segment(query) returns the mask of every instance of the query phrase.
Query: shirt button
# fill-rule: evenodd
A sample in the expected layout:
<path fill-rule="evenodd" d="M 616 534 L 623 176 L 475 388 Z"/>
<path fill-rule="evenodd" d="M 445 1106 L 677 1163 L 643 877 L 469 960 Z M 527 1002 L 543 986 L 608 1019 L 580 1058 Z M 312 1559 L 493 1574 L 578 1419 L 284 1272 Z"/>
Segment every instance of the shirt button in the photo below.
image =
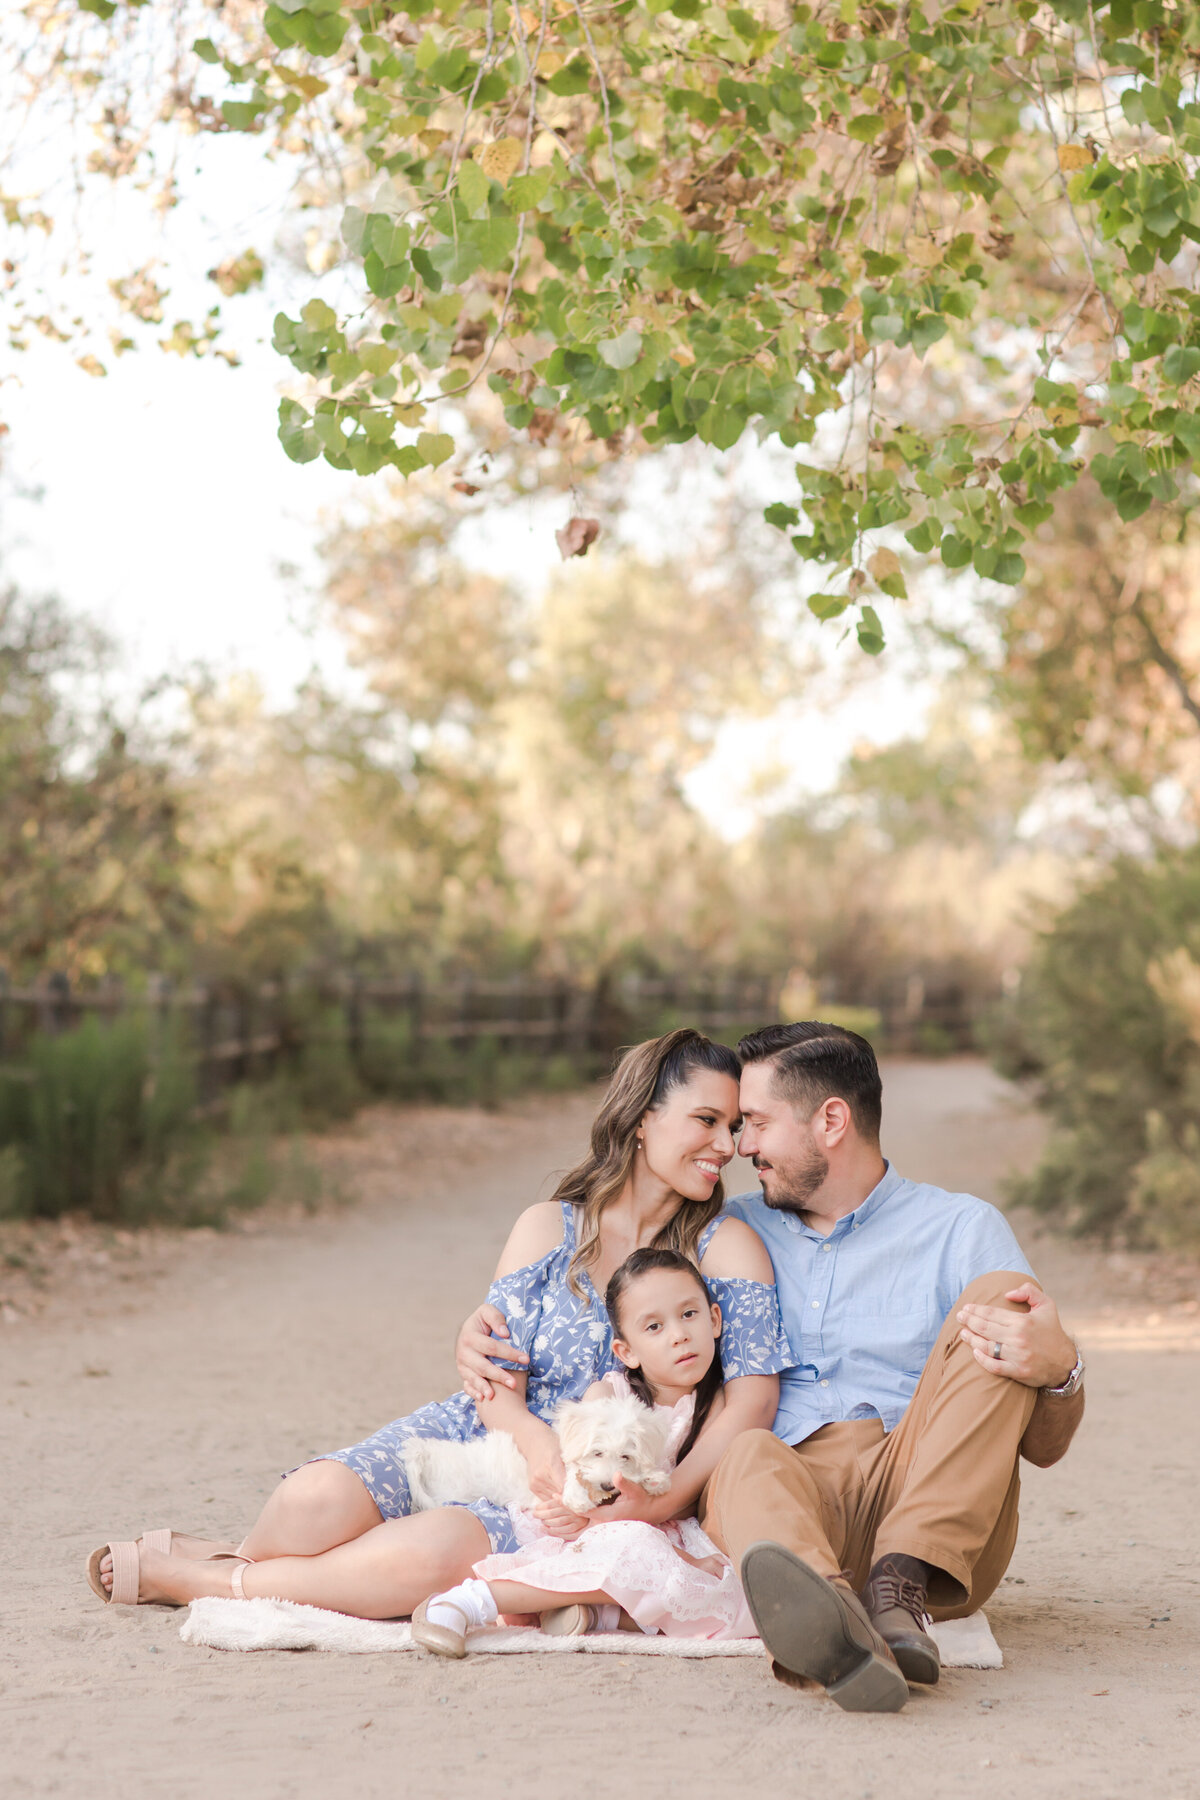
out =
<path fill-rule="evenodd" d="M 829 1383 L 828 1379 L 823 1379 L 819 1384 L 824 1388 L 829 1388 Z"/>
<path fill-rule="evenodd" d="M 818 1309 L 820 1304 L 819 1300 L 814 1300 L 811 1304 L 813 1309 Z"/>
<path fill-rule="evenodd" d="M 832 1246 L 830 1243 L 826 1242 L 822 1247 L 824 1252 L 827 1253 L 831 1252 Z"/>

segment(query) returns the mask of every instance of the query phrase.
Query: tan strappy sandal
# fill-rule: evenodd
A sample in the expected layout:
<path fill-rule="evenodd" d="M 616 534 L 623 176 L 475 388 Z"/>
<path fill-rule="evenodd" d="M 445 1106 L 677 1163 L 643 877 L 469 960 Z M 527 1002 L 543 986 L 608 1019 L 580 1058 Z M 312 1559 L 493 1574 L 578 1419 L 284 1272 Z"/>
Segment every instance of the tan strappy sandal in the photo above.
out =
<path fill-rule="evenodd" d="M 174 1540 L 191 1534 L 176 1533 L 168 1529 L 145 1531 L 139 1540 L 107 1543 L 92 1551 L 86 1565 L 86 1577 L 93 1591 L 103 1602 L 123 1605 L 156 1604 L 171 1606 L 185 1604 L 171 1601 L 144 1602 L 140 1598 L 140 1547 L 145 1547 L 171 1556 Z M 240 1555 L 240 1546 L 232 1546 L 227 1550 L 219 1550 L 196 1561 L 233 1561 L 243 1565 L 253 1560 Z M 113 1583 L 111 1592 L 104 1587 L 100 1572 L 100 1564 L 105 1554 L 111 1554 L 113 1563 Z M 234 1573 L 240 1578 L 241 1566 Z M 240 1592 L 240 1580 L 234 1590 Z"/>

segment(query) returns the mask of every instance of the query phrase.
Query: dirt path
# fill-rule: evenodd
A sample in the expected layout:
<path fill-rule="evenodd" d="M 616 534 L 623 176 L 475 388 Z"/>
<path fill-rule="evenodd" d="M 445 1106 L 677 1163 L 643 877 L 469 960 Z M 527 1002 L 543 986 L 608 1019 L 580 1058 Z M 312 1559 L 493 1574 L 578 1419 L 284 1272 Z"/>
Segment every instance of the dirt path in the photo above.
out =
<path fill-rule="evenodd" d="M 482 1658 L 454 1667 L 416 1657 L 236 1656 L 182 1646 L 177 1613 L 105 1611 L 82 1583 L 82 1561 L 93 1543 L 152 1525 L 240 1533 L 280 1470 L 452 1388 L 451 1328 L 483 1290 L 509 1220 L 581 1146 L 591 1100 L 586 1096 L 531 1102 L 498 1118 L 448 1112 L 371 1114 L 321 1153 L 359 1203 L 312 1219 L 261 1221 L 252 1233 L 133 1240 L 84 1234 L 67 1248 L 69 1276 L 16 1294 L 0 1327 L 5 1531 L 0 1559 L 0 1788 L 6 1796 L 248 1796 L 515 1796 L 536 1800 L 587 1785 L 668 1796 L 806 1794 L 848 1800 L 933 1796 L 1112 1800 L 1152 1790 L 1157 1800 L 1193 1800 L 1200 1791 L 1200 1560 L 1197 1555 L 1199 1317 L 1195 1277 L 1134 1258 L 1109 1259 L 1020 1228 L 1033 1260 L 1089 1351 L 1089 1416 L 1069 1459 L 1055 1470 L 1027 1472 L 1018 1556 L 989 1611 L 1007 1660 L 1003 1672 L 951 1672 L 896 1717 L 847 1717 L 825 1700 L 780 1689 L 757 1661 Z M 997 1199 L 997 1178 L 1035 1153 L 1038 1126 L 978 1063 L 895 1064 L 885 1073 L 886 1145 L 900 1168 Z"/>

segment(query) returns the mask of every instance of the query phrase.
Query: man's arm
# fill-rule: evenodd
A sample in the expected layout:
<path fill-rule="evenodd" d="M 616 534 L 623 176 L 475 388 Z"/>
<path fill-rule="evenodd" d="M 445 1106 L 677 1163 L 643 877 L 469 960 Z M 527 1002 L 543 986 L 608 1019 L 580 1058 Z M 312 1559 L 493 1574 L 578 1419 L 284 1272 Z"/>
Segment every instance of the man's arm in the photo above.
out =
<path fill-rule="evenodd" d="M 1061 1387 L 1069 1380 L 1078 1359 L 1077 1347 L 1060 1323 L 1056 1304 L 1033 1282 L 1025 1282 L 1005 1295 L 1007 1300 L 1028 1305 L 1027 1313 L 969 1304 L 958 1312 L 962 1340 L 970 1346 L 977 1361 L 993 1375 L 1041 1390 L 1021 1445 L 1021 1455 L 1039 1467 L 1051 1466 L 1064 1455 L 1084 1414 L 1083 1388 L 1068 1396 L 1046 1391 Z"/>

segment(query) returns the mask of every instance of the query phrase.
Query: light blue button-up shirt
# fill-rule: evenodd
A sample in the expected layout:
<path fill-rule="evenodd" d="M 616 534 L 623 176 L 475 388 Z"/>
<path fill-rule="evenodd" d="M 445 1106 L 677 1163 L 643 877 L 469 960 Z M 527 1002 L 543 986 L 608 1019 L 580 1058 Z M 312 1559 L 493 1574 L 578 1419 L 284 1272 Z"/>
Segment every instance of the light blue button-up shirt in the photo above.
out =
<path fill-rule="evenodd" d="M 767 1207 L 760 1190 L 728 1200 L 725 1210 L 746 1221 L 765 1242 L 774 1264 L 783 1323 L 798 1363 L 783 1372 L 774 1433 L 789 1444 L 799 1443 L 829 1422 L 878 1416 L 888 1431 L 901 1419 L 946 1317 L 963 1289 L 976 1278 L 997 1269 L 1033 1274 L 1009 1224 L 998 1210 L 978 1198 L 905 1179 L 887 1165 L 884 1177 L 860 1205 L 823 1237 L 793 1214 Z"/>

